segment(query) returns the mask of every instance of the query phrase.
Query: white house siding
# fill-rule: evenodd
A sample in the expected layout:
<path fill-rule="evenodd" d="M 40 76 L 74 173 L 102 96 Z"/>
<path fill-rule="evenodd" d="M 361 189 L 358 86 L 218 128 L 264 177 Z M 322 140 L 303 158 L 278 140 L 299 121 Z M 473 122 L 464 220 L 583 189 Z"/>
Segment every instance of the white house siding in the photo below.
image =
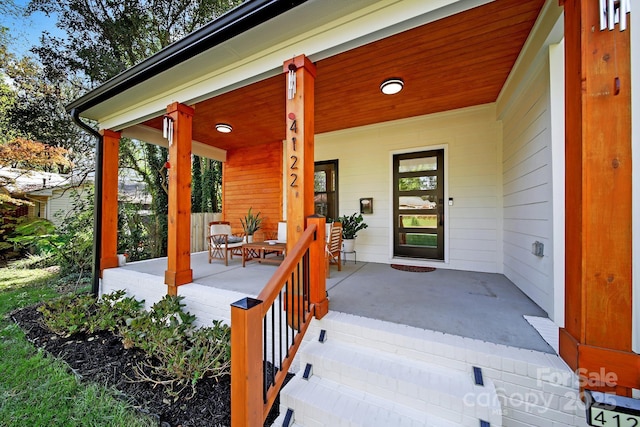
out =
<path fill-rule="evenodd" d="M 49 206 L 47 219 L 51 221 L 58 227 L 65 222 L 66 217 L 73 206 L 74 196 L 80 189 L 74 189 L 68 188 L 66 189 L 55 189 L 49 200 Z"/>
<path fill-rule="evenodd" d="M 356 246 L 358 260 L 386 263 L 402 261 L 392 259 L 392 179 L 391 162 L 393 154 L 445 147 L 445 199 L 454 198 L 454 206 L 445 206 L 446 229 L 445 234 L 445 262 L 411 260 L 407 263 L 486 272 L 501 272 L 502 264 L 501 232 L 502 228 L 500 149 L 502 133 L 501 124 L 495 120 L 495 105 L 486 105 L 476 107 L 384 123 L 358 128 L 318 135 L 315 140 L 315 161 L 339 159 L 339 210 L 341 215 L 359 211 L 359 198 L 373 197 L 373 214 L 364 216 L 369 227 L 359 233 Z"/>
<path fill-rule="evenodd" d="M 504 133 L 503 140 L 503 172 L 504 260 L 504 274 L 539 305 L 552 316 L 554 311 L 553 242 L 553 202 L 551 124 L 548 56 L 544 56 L 536 65 L 526 84 L 521 84 L 522 89 L 515 94 L 512 101 L 505 111 L 501 112 Z M 544 244 L 544 256 L 538 257 L 532 253 L 532 246 L 536 240 Z"/>

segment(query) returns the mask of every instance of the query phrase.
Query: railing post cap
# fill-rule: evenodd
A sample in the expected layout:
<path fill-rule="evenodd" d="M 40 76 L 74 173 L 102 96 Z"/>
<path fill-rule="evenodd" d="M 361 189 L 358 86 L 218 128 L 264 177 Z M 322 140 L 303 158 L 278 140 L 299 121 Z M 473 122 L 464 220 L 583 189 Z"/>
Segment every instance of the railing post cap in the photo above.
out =
<path fill-rule="evenodd" d="M 253 308 L 261 304 L 262 304 L 263 301 L 254 298 L 246 297 L 242 299 L 235 302 L 230 305 L 234 307 L 246 310 Z"/>

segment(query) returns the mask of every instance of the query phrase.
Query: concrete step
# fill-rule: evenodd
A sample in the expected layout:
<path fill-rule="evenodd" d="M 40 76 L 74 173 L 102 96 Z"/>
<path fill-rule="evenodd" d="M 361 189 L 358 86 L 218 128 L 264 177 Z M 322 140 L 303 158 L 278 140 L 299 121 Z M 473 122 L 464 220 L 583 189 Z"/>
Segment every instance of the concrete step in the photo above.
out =
<path fill-rule="evenodd" d="M 302 351 L 300 357 L 302 371 L 310 364 L 312 375 L 333 381 L 352 388 L 365 391 L 380 398 L 402 403 L 402 405 L 424 413 L 430 414 L 459 424 L 463 423 L 465 417 L 475 418 L 473 425 L 479 425 L 479 420 L 493 421 L 492 425 L 499 425 L 501 410 L 493 382 L 487 378 L 483 378 L 484 385 L 476 385 L 472 368 L 467 372 L 451 369 L 359 345 L 351 344 L 332 339 L 329 331 L 325 342 L 310 342 Z"/>
<path fill-rule="evenodd" d="M 349 387 L 337 382 L 315 376 L 310 377 L 307 381 L 298 375 L 289 382 L 281 394 L 280 415 L 273 425 L 282 427 L 288 409 L 293 408 L 292 426 L 316 427 L 325 426 L 344 426 L 352 427 L 357 426 L 378 427 L 399 426 L 457 427 L 461 424 L 420 411 L 408 407 L 399 402 L 381 398 L 365 391 Z M 475 422 L 466 425 L 477 427 L 479 424 L 477 420 L 469 420 Z"/>

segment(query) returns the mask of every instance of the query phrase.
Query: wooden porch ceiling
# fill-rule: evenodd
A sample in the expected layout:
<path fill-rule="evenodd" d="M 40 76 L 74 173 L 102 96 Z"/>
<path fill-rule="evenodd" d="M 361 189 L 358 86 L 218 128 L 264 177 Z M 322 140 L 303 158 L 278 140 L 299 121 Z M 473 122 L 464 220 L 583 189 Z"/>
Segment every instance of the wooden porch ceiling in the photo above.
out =
<path fill-rule="evenodd" d="M 315 128 L 316 134 L 487 103 L 495 101 L 530 32 L 545 0 L 497 0 L 488 4 L 360 47 L 317 62 L 315 114 Z M 237 146 L 250 146 L 285 138 L 285 116 L 286 78 L 282 74 L 195 104 L 193 139 L 227 150 Z M 404 90 L 397 95 L 383 95 L 379 89 L 380 82 L 389 77 L 401 77 L 405 83 Z M 219 121 L 233 125 L 233 133 L 221 135 L 213 128 Z M 161 117 L 144 123 L 161 130 Z"/>

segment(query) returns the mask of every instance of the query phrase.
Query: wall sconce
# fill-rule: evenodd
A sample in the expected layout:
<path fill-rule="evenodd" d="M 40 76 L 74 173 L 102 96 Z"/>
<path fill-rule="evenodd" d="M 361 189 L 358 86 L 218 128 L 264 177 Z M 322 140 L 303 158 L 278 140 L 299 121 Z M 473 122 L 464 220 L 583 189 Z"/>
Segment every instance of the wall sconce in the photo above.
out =
<path fill-rule="evenodd" d="M 390 95 L 395 94 L 399 92 L 403 89 L 404 83 L 403 79 L 397 78 L 389 78 L 382 82 L 380 86 L 380 90 L 381 90 L 383 94 Z"/>
<path fill-rule="evenodd" d="M 232 126 L 228 124 L 224 123 L 219 123 L 215 125 L 215 128 L 218 132 L 223 133 L 230 133 L 232 130 Z"/>

